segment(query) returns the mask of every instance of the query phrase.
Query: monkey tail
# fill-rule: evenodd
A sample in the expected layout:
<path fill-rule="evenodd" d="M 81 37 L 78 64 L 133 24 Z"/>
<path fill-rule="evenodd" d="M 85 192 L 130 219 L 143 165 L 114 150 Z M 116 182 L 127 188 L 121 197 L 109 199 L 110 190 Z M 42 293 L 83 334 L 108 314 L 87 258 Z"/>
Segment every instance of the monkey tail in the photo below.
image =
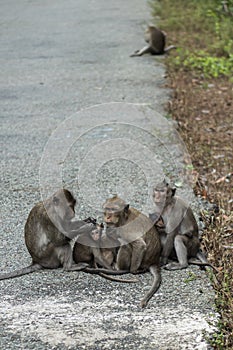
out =
<path fill-rule="evenodd" d="M 121 275 L 128 274 L 131 272 L 128 270 L 111 270 L 103 268 L 93 268 L 87 267 L 82 270 L 85 272 L 93 274 L 97 274 L 109 280 L 124 283 L 135 283 L 140 282 L 140 280 L 136 278 L 134 279 L 125 279 L 114 277 L 112 276 L 115 275 Z M 142 273 L 140 272 L 139 272 L 137 273 Z"/>
<path fill-rule="evenodd" d="M 219 272 L 217 268 L 210 263 L 209 262 L 201 250 L 200 249 L 196 256 L 196 258 L 190 258 L 188 262 L 190 263 L 188 264 L 191 264 L 201 266 L 208 266 L 210 267 L 218 273 Z"/>
<path fill-rule="evenodd" d="M 12 278 L 19 277 L 23 275 L 29 274 L 37 271 L 43 269 L 43 267 L 41 265 L 37 264 L 33 264 L 23 268 L 22 269 L 7 273 L 1 274 L 0 275 L 0 280 L 3 280 Z"/>
<path fill-rule="evenodd" d="M 121 275 L 130 273 L 130 271 L 128 270 L 113 270 L 102 268 L 93 268 L 87 267 L 82 270 L 85 272 L 87 272 L 93 274 L 98 274 L 103 273 L 107 275 Z"/>
<path fill-rule="evenodd" d="M 122 283 L 136 283 L 140 281 L 137 279 L 124 279 L 111 276 L 103 273 L 99 273 L 100 276 L 103 277 L 108 280 Z"/>
<path fill-rule="evenodd" d="M 141 307 L 144 308 L 146 307 L 149 301 L 158 289 L 160 287 L 161 281 L 161 273 L 160 268 L 156 265 L 151 265 L 149 268 L 149 270 L 153 277 L 153 283 L 150 289 L 141 301 Z"/>

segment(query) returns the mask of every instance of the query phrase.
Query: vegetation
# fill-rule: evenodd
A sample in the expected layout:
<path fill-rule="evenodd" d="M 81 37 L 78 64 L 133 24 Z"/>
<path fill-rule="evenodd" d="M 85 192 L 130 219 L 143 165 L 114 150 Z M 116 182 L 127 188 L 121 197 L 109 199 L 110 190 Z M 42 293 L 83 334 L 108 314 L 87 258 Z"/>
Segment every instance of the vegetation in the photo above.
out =
<path fill-rule="evenodd" d="M 186 143 L 193 162 L 193 173 L 197 177 L 195 191 L 197 195 L 214 203 L 212 212 L 205 211 L 201 213 L 206 228 L 202 243 L 210 261 L 218 268 L 218 272 L 212 280 L 213 285 L 216 290 L 216 305 L 221 316 L 218 330 L 211 341 L 215 349 L 233 349 L 233 193 L 233 171 L 232 167 L 233 161 L 232 141 L 233 135 L 233 87 L 232 83 L 233 61 L 233 0 L 160 0 L 150 0 L 156 24 L 167 33 L 167 45 L 174 44 L 178 49 L 172 51 L 166 60 L 170 86 L 173 90 L 173 99 L 169 102 L 168 115 L 177 120 L 181 135 Z"/>
<path fill-rule="evenodd" d="M 218 0 L 207 0 L 204 2 L 200 0 L 177 0 L 173 2 L 169 0 L 160 0 L 153 6 L 154 14 L 165 18 L 162 23 L 166 30 L 172 30 L 179 41 L 179 48 L 176 56 L 173 61 L 173 65 L 178 69 L 185 68 L 203 73 L 204 77 L 212 77 L 217 78 L 223 76 L 232 76 L 233 66 L 233 0 L 226 1 Z M 166 17 L 165 11 L 170 15 Z"/>

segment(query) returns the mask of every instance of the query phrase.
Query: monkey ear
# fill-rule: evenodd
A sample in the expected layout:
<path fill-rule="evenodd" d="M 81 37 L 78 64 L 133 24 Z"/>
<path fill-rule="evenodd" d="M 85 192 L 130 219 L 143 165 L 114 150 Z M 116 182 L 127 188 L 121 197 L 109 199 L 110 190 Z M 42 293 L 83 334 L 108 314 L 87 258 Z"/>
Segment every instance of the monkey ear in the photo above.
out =
<path fill-rule="evenodd" d="M 55 196 L 53 198 L 53 203 L 56 205 L 58 205 L 59 201 L 59 198 Z"/>
<path fill-rule="evenodd" d="M 174 196 L 176 192 L 176 188 L 172 188 L 172 198 Z"/>
<path fill-rule="evenodd" d="M 127 204 L 126 206 L 125 204 L 124 211 L 126 213 L 128 213 L 129 208 L 129 204 Z"/>

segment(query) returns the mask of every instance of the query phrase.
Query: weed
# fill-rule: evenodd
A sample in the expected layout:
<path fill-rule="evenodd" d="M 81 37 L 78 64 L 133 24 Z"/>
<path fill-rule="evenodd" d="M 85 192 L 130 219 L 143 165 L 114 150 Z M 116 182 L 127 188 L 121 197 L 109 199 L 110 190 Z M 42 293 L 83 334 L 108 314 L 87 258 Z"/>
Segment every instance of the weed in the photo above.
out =
<path fill-rule="evenodd" d="M 233 249 L 233 225 L 232 176 L 228 177 L 232 172 L 233 155 L 232 150 L 233 118 L 233 90 L 231 78 L 233 67 L 233 0 L 162 0 L 151 3 L 154 15 L 161 17 L 159 27 L 167 32 L 168 45 L 173 44 L 179 48 L 171 52 L 166 61 L 170 85 L 174 92 L 174 96 L 169 105 L 168 111 L 178 123 L 180 131 L 188 149 L 197 177 L 196 194 L 213 203 L 220 209 L 215 212 L 203 212 L 203 219 L 206 228 L 203 235 L 202 244 L 208 254 L 208 258 L 212 264 L 218 268 L 219 273 L 210 275 L 210 279 L 217 293 L 216 306 L 221 316 L 217 330 L 211 340 L 211 344 L 218 350 L 233 349 Z M 187 283 L 193 280 L 194 276 L 188 276 Z"/>
<path fill-rule="evenodd" d="M 197 275 L 191 271 L 188 272 L 188 277 L 183 281 L 186 283 L 188 283 L 193 281 L 197 279 Z"/>

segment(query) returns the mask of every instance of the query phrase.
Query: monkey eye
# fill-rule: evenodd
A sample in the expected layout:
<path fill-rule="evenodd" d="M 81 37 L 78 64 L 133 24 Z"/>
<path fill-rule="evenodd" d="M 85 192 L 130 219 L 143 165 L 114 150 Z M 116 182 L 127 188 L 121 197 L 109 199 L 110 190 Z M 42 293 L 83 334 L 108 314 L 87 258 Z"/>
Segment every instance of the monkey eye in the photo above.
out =
<path fill-rule="evenodd" d="M 119 211 L 119 209 L 115 208 L 110 208 L 106 207 L 105 210 L 105 212 L 112 213 L 120 212 Z"/>
<path fill-rule="evenodd" d="M 165 189 L 154 189 L 155 194 L 156 192 L 163 193 L 165 192 Z"/>

